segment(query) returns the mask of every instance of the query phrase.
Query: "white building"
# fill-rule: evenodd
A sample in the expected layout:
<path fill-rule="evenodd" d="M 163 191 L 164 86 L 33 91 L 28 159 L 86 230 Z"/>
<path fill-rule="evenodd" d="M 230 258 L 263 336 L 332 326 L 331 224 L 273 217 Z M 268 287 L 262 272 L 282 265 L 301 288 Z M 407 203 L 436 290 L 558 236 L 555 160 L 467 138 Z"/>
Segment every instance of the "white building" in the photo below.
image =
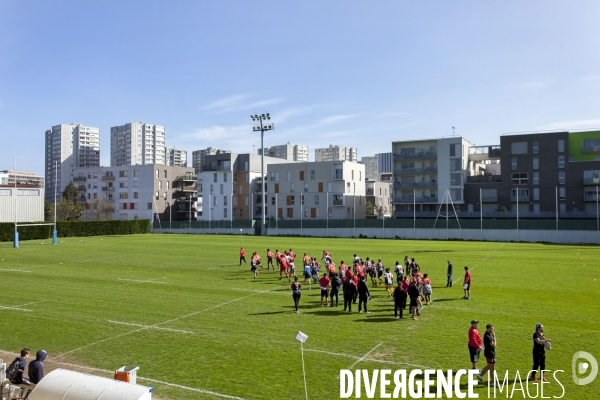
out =
<path fill-rule="evenodd" d="M 308 153 L 309 149 L 308 146 L 304 146 L 292 144 L 289 141 L 287 144 L 274 146 L 269 147 L 264 149 L 265 156 L 268 156 L 282 159 L 290 161 L 308 162 Z M 261 154 L 261 149 L 259 149 L 257 154 Z"/>
<path fill-rule="evenodd" d="M 166 148 L 167 165 L 172 166 L 176 166 L 187 167 L 187 150 L 181 150 L 173 148 Z"/>
<path fill-rule="evenodd" d="M 169 221 L 196 219 L 196 178 L 192 168 L 155 165 L 133 165 L 74 169 L 74 183 L 78 189 L 80 202 L 84 207 L 83 219 L 92 219 L 85 216 L 86 212 L 91 215 L 94 211 L 89 207 L 99 199 L 112 204 L 114 212 L 113 219 L 127 220 L 142 219 Z"/>
<path fill-rule="evenodd" d="M 325 162 L 293 163 L 268 165 L 267 206 L 267 217 L 273 219 L 324 219 L 328 218 L 337 219 L 365 219 L 365 167 L 361 164 L 344 161 L 329 161 Z"/>
<path fill-rule="evenodd" d="M 44 220 L 44 178 L 33 173 L 22 172 L 18 171 L 5 170 L 0 172 L 0 222 L 14 222 L 16 213 L 17 222 L 39 222 Z M 15 188 L 15 179 L 16 181 L 16 191 Z"/>
<path fill-rule="evenodd" d="M 46 197 L 46 201 L 54 202 L 54 186 L 56 180 L 57 192 L 61 193 L 72 179 L 72 172 L 74 168 L 100 166 L 100 129 L 95 127 L 90 127 L 79 124 L 60 124 L 53 127 L 45 132 L 45 180 L 47 184 Z M 55 180 L 55 173 L 57 176 Z"/>
<path fill-rule="evenodd" d="M 197 178 L 202 182 L 201 191 L 202 213 L 199 219 L 206 220 L 240 220 L 259 219 L 262 215 L 261 190 L 260 184 L 261 180 L 261 156 L 254 154 L 223 153 L 214 155 L 206 156 L 202 171 Z M 265 167 L 263 171 L 267 172 L 268 167 L 274 164 L 290 164 L 290 162 L 277 158 L 264 156 Z M 269 183 L 265 189 L 269 189 Z"/>
<path fill-rule="evenodd" d="M 358 162 L 358 154 L 356 148 L 346 147 L 338 145 L 330 145 L 326 148 L 315 149 L 315 162 L 330 161 L 345 161 Z"/>
<path fill-rule="evenodd" d="M 365 171 L 367 179 L 374 180 L 379 180 L 379 159 L 377 154 L 374 156 L 362 157 L 360 163 L 365 165 Z"/>
<path fill-rule="evenodd" d="M 110 166 L 140 165 L 157 164 L 164 165 L 167 163 L 165 151 L 165 126 L 147 124 L 142 122 L 132 122 L 119 126 L 111 127 L 111 151 Z"/>
<path fill-rule="evenodd" d="M 209 155 L 224 154 L 231 153 L 231 150 L 225 150 L 212 147 L 205 148 L 207 149 L 197 150 L 192 152 L 192 166 L 195 170 L 196 174 L 200 173 L 204 164 L 205 157 Z"/>
<path fill-rule="evenodd" d="M 458 212 L 464 201 L 464 187 L 466 180 L 469 158 L 468 152 L 472 144 L 462 137 L 448 137 L 450 138 L 392 142 L 392 150 L 394 161 L 393 179 L 395 215 L 399 217 L 408 212 L 413 212 L 413 203 L 418 211 L 437 211 L 441 203 L 445 204 L 448 199 L 444 197 L 448 193 Z"/>
<path fill-rule="evenodd" d="M 393 210 L 392 200 L 393 192 L 392 184 L 388 181 L 387 182 L 372 180 L 366 180 L 366 218 L 381 218 L 383 217 L 390 218 Z M 376 211 L 382 211 L 379 213 Z"/>

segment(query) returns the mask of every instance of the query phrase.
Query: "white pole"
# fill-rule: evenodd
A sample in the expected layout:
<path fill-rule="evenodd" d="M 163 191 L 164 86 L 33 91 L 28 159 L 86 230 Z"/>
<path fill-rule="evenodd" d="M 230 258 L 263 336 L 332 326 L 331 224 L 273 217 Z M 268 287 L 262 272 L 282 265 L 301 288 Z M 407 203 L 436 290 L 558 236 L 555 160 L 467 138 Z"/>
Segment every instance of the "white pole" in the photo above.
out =
<path fill-rule="evenodd" d="M 446 225 L 447 237 L 447 241 L 449 238 L 448 221 L 448 200 L 450 196 L 450 193 L 447 189 L 446 194 L 447 194 L 446 199 Z"/>
<path fill-rule="evenodd" d="M 480 187 L 480 231 L 481 229 L 480 234 L 481 234 L 480 241 L 482 241 L 483 231 L 482 214 L 483 203 L 482 202 L 482 190 Z"/>
<path fill-rule="evenodd" d="M 598 184 L 596 187 L 596 205 L 597 223 L 598 240 L 598 244 L 600 244 L 600 226 L 599 211 L 598 192 Z"/>
<path fill-rule="evenodd" d="M 413 228 L 414 238 L 416 241 L 416 191 L 417 190 L 413 189 Z"/>
<path fill-rule="evenodd" d="M 306 400 L 308 400 L 307 387 L 306 383 L 305 368 L 303 354 L 303 345 L 301 341 L 301 350 L 302 358 L 303 372 L 304 380 L 305 392 Z"/>
<path fill-rule="evenodd" d="M 353 203 L 353 236 L 356 237 L 356 233 L 355 218 L 355 198 L 356 196 L 355 191 L 355 187 L 354 185 Z"/>
<path fill-rule="evenodd" d="M 516 189 L 517 195 L 516 194 L 517 202 L 516 219 L 517 225 L 517 243 L 519 240 L 519 188 Z"/>
<path fill-rule="evenodd" d="M 303 236 L 303 213 L 304 209 L 303 202 L 303 193 L 300 193 L 300 204 L 301 222 L 301 236 Z"/>
<path fill-rule="evenodd" d="M 327 219 L 326 224 L 326 235 L 328 238 L 328 219 L 329 215 L 328 192 L 326 192 L 326 215 Z"/>
<path fill-rule="evenodd" d="M 233 199 L 232 195 L 234 194 L 230 194 L 230 229 L 231 233 L 233 233 L 233 229 L 232 224 L 233 218 L 232 209 L 233 203 Z"/>
<path fill-rule="evenodd" d="M 276 233 L 278 236 L 278 193 L 275 193 L 275 211 L 276 229 Z"/>
<path fill-rule="evenodd" d="M 385 238 L 385 212 L 383 208 L 384 207 L 383 204 L 381 209 L 382 221 L 382 238 Z"/>
<path fill-rule="evenodd" d="M 172 207 L 169 201 L 168 205 L 169 203 L 170 217 L 170 221 L 169 228 L 172 229 Z"/>
<path fill-rule="evenodd" d="M 13 172 L 14 180 L 14 231 L 14 247 L 17 248 L 19 247 L 19 241 L 17 227 L 17 206 L 18 208 L 17 199 L 18 193 L 17 184 L 16 163 L 16 157 L 14 160 L 14 168 Z M 56 210 L 56 205 L 55 208 Z"/>
<path fill-rule="evenodd" d="M 53 245 L 57 245 L 57 238 L 56 217 L 56 211 L 57 191 L 57 161 L 55 161 L 55 173 L 54 194 L 54 222 L 53 241 Z"/>
<path fill-rule="evenodd" d="M 211 202 L 211 196 L 209 192 L 208 197 L 208 202 L 209 220 L 209 234 L 211 231 L 211 209 L 212 211 Z"/>
<path fill-rule="evenodd" d="M 190 192 L 189 205 L 189 228 L 191 231 L 191 218 L 192 210 L 191 206 L 192 200 L 191 202 L 192 198 L 192 196 Z"/>
<path fill-rule="evenodd" d="M 262 202 L 262 221 L 261 234 L 264 235 L 266 234 L 266 218 L 265 207 L 266 203 L 265 198 L 265 186 L 264 163 L 264 146 L 263 142 L 264 134 L 264 130 L 262 124 L 262 118 L 260 119 L 261 123 L 261 180 Z"/>
<path fill-rule="evenodd" d="M 558 210 L 558 187 L 555 187 L 555 201 L 556 219 L 556 243 L 560 242 L 559 241 L 558 224 L 559 215 Z"/>

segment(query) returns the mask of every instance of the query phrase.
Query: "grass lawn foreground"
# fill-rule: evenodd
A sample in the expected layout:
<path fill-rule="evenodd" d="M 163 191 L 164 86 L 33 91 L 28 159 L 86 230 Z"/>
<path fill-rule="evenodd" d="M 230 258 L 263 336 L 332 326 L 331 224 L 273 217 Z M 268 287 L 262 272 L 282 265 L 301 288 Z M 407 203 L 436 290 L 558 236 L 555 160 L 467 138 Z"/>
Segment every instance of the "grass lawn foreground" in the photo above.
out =
<path fill-rule="evenodd" d="M 572 356 L 578 351 L 587 351 L 600 360 L 600 250 L 598 246 L 476 242 L 188 235 L 143 235 L 60 239 L 55 247 L 50 241 L 21 241 L 19 249 L 12 249 L 12 243 L 0 243 L 0 350 L 14 353 L 25 347 L 48 350 L 48 364 L 68 368 L 67 364 L 93 368 L 91 373 L 104 375 L 124 365 L 139 366 L 138 383 L 156 387 L 155 399 L 218 399 L 223 395 L 249 399 L 304 399 L 304 390 L 300 344 L 294 339 L 299 329 L 309 335 L 304 354 L 309 399 L 340 398 L 340 369 L 469 369 L 467 334 L 471 319 L 479 319 L 482 337 L 487 323 L 495 325 L 498 343 L 497 370 L 502 377 L 508 371 L 512 383 L 518 369 L 523 380 L 532 364 L 532 336 L 537 322 L 543 323 L 553 348 L 547 352 L 547 368 L 555 372 L 565 391 L 564 399 L 600 398 L 600 377 L 586 386 L 575 385 L 571 376 Z M 383 286 L 371 289 L 370 314 L 343 313 L 341 308 L 320 307 L 318 284 L 303 288 L 299 314 L 293 313 L 293 301 L 287 280 L 278 280 L 278 272 L 262 270 L 254 281 L 249 265 L 237 265 L 240 246 L 246 248 L 247 260 L 254 250 L 260 253 L 266 266 L 266 249 L 293 249 L 298 255 L 297 272 L 300 276 L 303 252 L 320 259 L 323 249 L 330 251 L 337 266 L 342 259 L 350 265 L 353 254 L 381 261 L 390 269 L 407 255 L 416 259 L 433 281 L 433 305 L 425 306 L 418 321 L 393 319 L 393 304 Z M 470 301 L 462 300 L 462 278 L 465 264 L 472 269 L 472 295 Z M 544 386 L 544 396 L 561 396 L 562 389 L 550 375 L 550 383 Z M 446 290 L 446 262 L 450 258 L 454 265 L 454 287 Z M 476 388 L 481 398 L 487 398 L 487 385 Z M 523 392 L 516 390 L 512 398 L 523 398 Z M 486 366 L 483 358 L 478 368 Z"/>

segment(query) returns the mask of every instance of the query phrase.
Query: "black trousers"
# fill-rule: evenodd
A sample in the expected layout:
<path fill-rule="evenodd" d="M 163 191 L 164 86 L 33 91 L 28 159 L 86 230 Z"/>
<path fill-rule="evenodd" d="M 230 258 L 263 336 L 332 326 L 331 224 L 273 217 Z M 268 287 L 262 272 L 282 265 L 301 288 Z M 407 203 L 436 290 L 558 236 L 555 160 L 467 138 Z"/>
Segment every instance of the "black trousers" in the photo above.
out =
<path fill-rule="evenodd" d="M 359 295 L 359 302 L 358 309 L 360 313 L 362 309 L 362 307 L 360 306 L 364 305 L 364 311 L 367 312 L 367 306 L 368 298 L 365 294 L 365 296 Z"/>
<path fill-rule="evenodd" d="M 292 296 L 293 296 L 295 307 L 295 311 L 298 311 L 299 303 L 301 295 L 301 292 L 297 291 L 299 292 L 293 292 Z"/>
<path fill-rule="evenodd" d="M 243 260 L 245 264 L 246 262 L 247 264 L 245 257 L 246 256 L 240 256 L 240 266 Z"/>
<path fill-rule="evenodd" d="M 448 287 L 452 287 L 453 284 L 452 279 L 452 275 L 450 275 L 449 277 L 448 275 L 447 286 Z"/>
<path fill-rule="evenodd" d="M 394 302 L 395 306 L 394 313 L 395 317 L 398 317 L 398 312 L 401 319 L 403 316 L 403 311 L 406 306 L 406 299 L 402 300 L 396 300 L 396 298 Z"/>
<path fill-rule="evenodd" d="M 351 293 L 350 295 L 344 294 L 344 310 L 345 312 L 347 308 L 351 313 L 352 309 L 353 296 Z"/>
<path fill-rule="evenodd" d="M 536 374 L 538 369 L 543 370 L 547 369 L 546 368 L 546 357 L 545 353 L 533 353 L 533 365 L 532 370 L 534 371 L 531 376 L 531 377 L 535 377 Z"/>

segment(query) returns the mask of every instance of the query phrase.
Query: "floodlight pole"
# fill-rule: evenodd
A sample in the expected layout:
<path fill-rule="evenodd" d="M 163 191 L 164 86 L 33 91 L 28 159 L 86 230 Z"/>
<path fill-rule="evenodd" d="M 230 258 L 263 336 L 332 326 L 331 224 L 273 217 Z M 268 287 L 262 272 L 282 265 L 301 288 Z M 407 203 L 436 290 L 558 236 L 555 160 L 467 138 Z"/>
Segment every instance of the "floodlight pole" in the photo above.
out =
<path fill-rule="evenodd" d="M 329 211 L 328 194 L 329 193 L 327 190 L 326 195 L 326 235 L 328 238 L 328 229 Z"/>
<path fill-rule="evenodd" d="M 598 184 L 596 187 L 596 205 L 597 223 L 597 230 L 598 240 L 598 244 L 600 244 L 600 226 L 599 211 L 598 192 Z"/>
<path fill-rule="evenodd" d="M 18 197 L 17 188 L 17 184 L 16 163 L 16 157 L 14 160 L 14 168 L 13 172 L 14 180 L 14 248 L 18 248 L 19 246 L 19 238 L 17 228 L 17 195 Z M 56 210 L 56 205 L 55 208 Z"/>
<path fill-rule="evenodd" d="M 482 210 L 483 206 L 482 199 L 482 189 L 480 188 L 480 227 L 480 233 L 481 233 L 480 237 L 480 241 L 484 240 L 483 239 L 483 227 Z"/>
<path fill-rule="evenodd" d="M 555 187 L 555 206 L 556 224 L 556 243 L 560 242 L 559 241 L 558 224 L 559 215 L 558 210 L 558 187 Z"/>
<path fill-rule="evenodd" d="M 300 195 L 300 207 L 301 225 L 301 238 L 303 235 L 303 208 L 304 210 L 303 203 L 303 192 L 301 192 Z"/>
<path fill-rule="evenodd" d="M 277 196 L 278 198 L 278 193 L 275 193 L 275 211 L 276 229 L 276 235 L 278 235 L 278 201 Z"/>
<path fill-rule="evenodd" d="M 517 202 L 515 203 L 517 204 L 516 208 L 516 214 L 517 232 L 517 243 L 519 240 L 519 190 L 517 187 L 516 192 L 517 192 L 516 197 Z"/>
<path fill-rule="evenodd" d="M 413 189 L 413 226 L 414 238 L 416 241 L 416 191 L 417 190 Z"/>
<path fill-rule="evenodd" d="M 251 115 L 252 121 L 258 121 L 260 124 L 253 127 L 253 131 L 261 131 L 261 181 L 262 203 L 262 219 L 261 234 L 264 235 L 266 234 L 266 229 L 265 196 L 265 189 L 264 166 L 264 132 L 270 130 L 274 130 L 274 124 L 271 123 L 267 124 L 263 124 L 263 120 L 270 120 L 270 116 L 269 113 L 258 115 L 259 114 Z"/>
<path fill-rule="evenodd" d="M 53 245 L 57 245 L 57 237 L 56 218 L 56 205 L 57 198 L 56 200 L 57 192 L 57 161 L 55 161 L 55 173 L 54 194 L 54 219 L 53 240 Z"/>

